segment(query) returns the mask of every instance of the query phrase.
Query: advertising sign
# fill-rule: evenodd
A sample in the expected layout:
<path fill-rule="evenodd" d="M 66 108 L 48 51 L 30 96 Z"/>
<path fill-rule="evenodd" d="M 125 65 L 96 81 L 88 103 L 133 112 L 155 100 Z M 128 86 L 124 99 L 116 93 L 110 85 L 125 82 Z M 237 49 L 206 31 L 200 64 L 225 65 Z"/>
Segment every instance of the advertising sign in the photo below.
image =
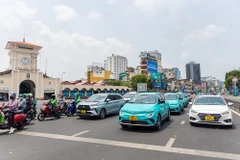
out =
<path fill-rule="evenodd" d="M 152 85 L 153 88 L 157 88 L 166 89 L 167 87 L 167 83 L 165 82 L 153 82 Z"/>
<path fill-rule="evenodd" d="M 153 73 L 157 73 L 158 71 L 158 64 L 156 62 L 150 61 L 148 60 L 147 64 L 148 72 Z"/>
<path fill-rule="evenodd" d="M 137 86 L 137 92 L 147 92 L 147 83 L 138 83 Z"/>

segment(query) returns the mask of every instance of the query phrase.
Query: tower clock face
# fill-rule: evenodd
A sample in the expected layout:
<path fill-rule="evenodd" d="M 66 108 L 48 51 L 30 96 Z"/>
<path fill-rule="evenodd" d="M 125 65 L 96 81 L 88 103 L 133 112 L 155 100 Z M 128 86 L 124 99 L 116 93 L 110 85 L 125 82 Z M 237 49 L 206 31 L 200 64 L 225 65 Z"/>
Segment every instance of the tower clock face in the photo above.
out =
<path fill-rule="evenodd" d="M 24 58 L 20 61 L 25 65 L 27 65 L 29 63 L 29 59 L 28 58 Z"/>

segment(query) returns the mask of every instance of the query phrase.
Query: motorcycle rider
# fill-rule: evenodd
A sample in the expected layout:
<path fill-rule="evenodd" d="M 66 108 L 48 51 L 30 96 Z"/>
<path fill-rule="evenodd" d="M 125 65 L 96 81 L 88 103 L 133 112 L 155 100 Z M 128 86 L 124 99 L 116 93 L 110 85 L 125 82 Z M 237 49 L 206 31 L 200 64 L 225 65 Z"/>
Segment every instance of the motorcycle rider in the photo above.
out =
<path fill-rule="evenodd" d="M 63 94 L 60 94 L 59 98 L 59 102 L 61 109 L 65 106 L 65 98 Z"/>
<path fill-rule="evenodd" d="M 22 95 L 21 93 L 19 96 L 19 102 L 18 100 L 19 105 L 18 103 L 19 110 L 21 110 L 24 114 L 25 112 L 27 107 L 26 96 L 25 94 Z"/>
<path fill-rule="evenodd" d="M 27 107 L 26 108 L 28 109 L 32 107 L 33 103 L 31 99 L 31 95 L 30 94 L 26 94 L 26 101 Z"/>
<path fill-rule="evenodd" d="M 52 113 L 54 113 L 55 109 L 56 108 L 58 104 L 55 94 L 53 94 L 52 93 L 51 98 L 49 102 L 51 106 Z"/>
<path fill-rule="evenodd" d="M 4 105 L 4 108 L 8 108 L 5 111 L 9 112 L 9 117 L 8 121 L 10 128 L 9 134 L 15 133 L 14 132 L 14 115 L 15 113 L 18 109 L 18 100 L 16 98 L 16 94 L 15 92 L 11 92 L 9 95 L 10 99 L 8 103 Z"/>
<path fill-rule="evenodd" d="M 75 106 L 77 106 L 77 105 L 81 100 L 81 99 L 78 93 L 76 93 L 75 96 L 74 100 L 75 102 Z"/>

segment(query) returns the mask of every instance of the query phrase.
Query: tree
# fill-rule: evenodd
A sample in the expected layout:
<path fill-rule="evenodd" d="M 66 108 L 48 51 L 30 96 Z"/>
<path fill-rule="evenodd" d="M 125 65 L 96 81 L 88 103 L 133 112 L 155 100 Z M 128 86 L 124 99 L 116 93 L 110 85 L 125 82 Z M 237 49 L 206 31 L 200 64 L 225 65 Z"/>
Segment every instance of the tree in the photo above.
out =
<path fill-rule="evenodd" d="M 228 89 L 232 87 L 232 80 L 235 76 L 239 81 L 240 79 L 240 71 L 238 70 L 233 70 L 231 71 L 226 73 L 225 78 L 225 82 L 224 83 L 226 88 Z M 239 90 L 240 88 L 240 83 L 237 83 L 237 86 Z"/>
<path fill-rule="evenodd" d="M 133 76 L 131 79 L 131 83 L 132 89 L 137 90 L 137 84 L 140 83 L 147 83 L 147 79 L 146 75 L 142 74 L 140 74 Z"/>

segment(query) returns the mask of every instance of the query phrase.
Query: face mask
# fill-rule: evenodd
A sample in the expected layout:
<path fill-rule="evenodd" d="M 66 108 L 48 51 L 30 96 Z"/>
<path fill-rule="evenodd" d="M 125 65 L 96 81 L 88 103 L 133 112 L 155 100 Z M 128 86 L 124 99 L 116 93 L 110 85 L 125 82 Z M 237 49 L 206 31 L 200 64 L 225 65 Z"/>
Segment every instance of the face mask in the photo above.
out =
<path fill-rule="evenodd" d="M 12 96 L 10 96 L 10 99 L 14 99 L 14 97 Z"/>

